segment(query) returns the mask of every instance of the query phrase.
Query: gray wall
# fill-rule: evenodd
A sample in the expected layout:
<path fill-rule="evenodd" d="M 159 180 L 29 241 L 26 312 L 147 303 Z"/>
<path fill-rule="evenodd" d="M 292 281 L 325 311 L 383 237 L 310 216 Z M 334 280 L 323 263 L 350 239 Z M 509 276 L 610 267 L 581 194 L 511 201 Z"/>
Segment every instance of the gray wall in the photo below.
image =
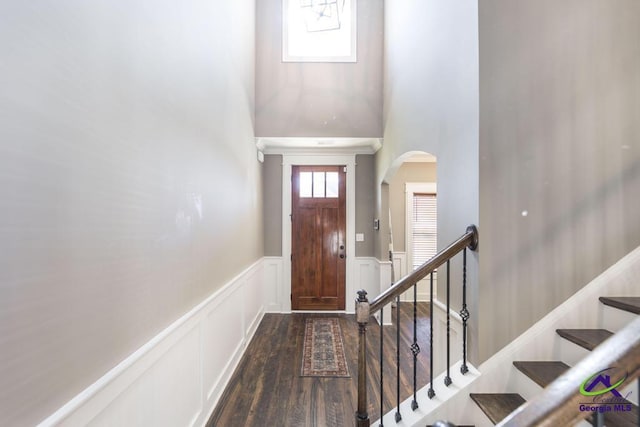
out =
<path fill-rule="evenodd" d="M 536 1 L 482 0 L 479 7 L 480 47 L 480 220 L 481 227 L 480 291 L 480 355 L 485 358 L 492 354 L 626 253 L 640 244 L 640 76 L 640 3 L 636 0 L 603 1 L 599 0 L 552 0 Z"/>
<path fill-rule="evenodd" d="M 385 190 L 378 186 L 393 176 L 393 170 L 401 165 L 403 153 L 418 150 L 434 154 L 438 160 L 438 236 L 440 248 L 462 235 L 469 224 L 479 222 L 478 152 L 478 29 L 477 0 L 451 1 L 445 0 L 409 0 L 385 2 L 385 12 L 384 145 L 376 155 L 376 172 L 378 193 L 376 201 L 376 213 L 383 223 L 374 248 L 379 259 L 387 259 L 388 243 L 388 214 Z M 473 303 L 469 309 L 473 316 L 477 315 L 477 254 L 469 258 L 469 297 Z M 474 350 L 477 331 L 477 322 L 470 331 L 470 345 Z M 460 301 L 459 288 L 455 286 L 451 301 Z M 460 269 L 456 268 L 454 278 L 457 282 Z M 437 294 L 444 295 L 444 291 L 439 289 Z M 472 360 L 478 355 L 472 353 Z"/>
<path fill-rule="evenodd" d="M 261 169 L 256 159 L 253 129 L 254 77 L 254 1 L 170 1 L 88 2 L 73 0 L 62 2 L 1 2 L 0 19 L 0 207 L 0 425 L 35 425 L 263 255 Z"/>
<path fill-rule="evenodd" d="M 406 251 L 406 183 L 418 183 L 423 182 L 436 183 L 437 175 L 436 163 L 420 162 L 404 162 L 391 179 L 389 186 L 389 203 L 391 211 L 391 219 L 392 223 L 394 251 Z"/>
<path fill-rule="evenodd" d="M 265 155 L 264 168 L 264 226 L 264 248 L 265 256 L 282 256 L 282 185 L 282 155 Z"/>
<path fill-rule="evenodd" d="M 382 80 L 383 0 L 358 1 L 357 6 L 357 63 L 282 63 L 282 0 L 261 0 L 256 2 L 257 17 L 256 98 L 256 136 L 265 137 L 382 137 Z"/>
<path fill-rule="evenodd" d="M 375 234 L 373 229 L 375 190 L 375 159 L 373 155 L 356 155 L 355 198 L 355 233 L 363 233 L 365 238 L 364 242 L 356 242 L 356 256 L 363 257 L 370 257 L 374 256 L 374 242 Z"/>

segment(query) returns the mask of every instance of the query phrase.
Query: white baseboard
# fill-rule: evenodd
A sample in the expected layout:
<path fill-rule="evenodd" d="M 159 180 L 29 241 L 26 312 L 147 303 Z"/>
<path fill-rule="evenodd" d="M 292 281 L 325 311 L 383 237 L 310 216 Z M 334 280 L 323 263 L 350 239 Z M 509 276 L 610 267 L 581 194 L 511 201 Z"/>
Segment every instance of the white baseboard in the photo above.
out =
<path fill-rule="evenodd" d="M 265 260 L 261 259 L 191 310 L 42 422 L 39 426 L 139 426 L 143 425 L 166 426 L 204 426 L 207 421 L 258 326 L 264 313 L 264 297 Z"/>

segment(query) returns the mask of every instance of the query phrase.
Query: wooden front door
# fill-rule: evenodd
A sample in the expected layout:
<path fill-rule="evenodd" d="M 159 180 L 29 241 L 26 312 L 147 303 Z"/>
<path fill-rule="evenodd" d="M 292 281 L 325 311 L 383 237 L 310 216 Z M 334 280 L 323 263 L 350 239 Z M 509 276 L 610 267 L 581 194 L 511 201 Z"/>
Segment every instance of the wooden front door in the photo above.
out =
<path fill-rule="evenodd" d="M 344 166 L 293 166 L 292 191 L 292 310 L 345 310 L 346 236 L 346 184 Z"/>

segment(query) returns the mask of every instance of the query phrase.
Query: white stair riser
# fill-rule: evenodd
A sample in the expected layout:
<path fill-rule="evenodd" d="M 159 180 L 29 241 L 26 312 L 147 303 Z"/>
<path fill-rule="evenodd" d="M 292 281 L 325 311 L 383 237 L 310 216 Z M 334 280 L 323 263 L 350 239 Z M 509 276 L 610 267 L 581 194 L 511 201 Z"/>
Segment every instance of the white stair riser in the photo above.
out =
<path fill-rule="evenodd" d="M 513 366 L 509 373 L 509 377 L 506 390 L 514 390 L 523 397 L 526 401 L 541 393 L 542 389 L 540 386 L 514 366 Z"/>
<path fill-rule="evenodd" d="M 602 304 L 601 303 L 598 311 L 599 321 L 599 327 L 614 332 L 616 332 L 622 329 L 637 317 L 637 315 L 633 313 L 613 307 Z"/>
<path fill-rule="evenodd" d="M 553 356 L 551 360 L 558 360 L 565 363 L 571 367 L 576 365 L 580 361 L 590 354 L 590 351 L 556 334 L 554 338 Z"/>

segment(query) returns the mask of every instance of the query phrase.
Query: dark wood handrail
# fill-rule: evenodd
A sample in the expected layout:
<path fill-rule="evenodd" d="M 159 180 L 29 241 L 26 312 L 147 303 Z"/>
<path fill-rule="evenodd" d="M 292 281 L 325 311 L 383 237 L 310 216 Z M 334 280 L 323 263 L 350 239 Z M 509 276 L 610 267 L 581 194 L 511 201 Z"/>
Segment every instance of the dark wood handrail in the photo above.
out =
<path fill-rule="evenodd" d="M 382 293 L 371 302 L 369 309 L 372 315 L 393 301 L 397 297 L 409 289 L 415 284 L 424 278 L 465 248 L 468 247 L 472 250 L 477 249 L 478 239 L 478 231 L 474 225 L 468 226 L 465 233 L 451 244 L 415 270 L 398 281 Z"/>
<path fill-rule="evenodd" d="M 367 299 L 365 290 L 358 291 L 358 297 L 355 303 L 356 318 L 358 326 L 358 396 L 357 411 L 355 415 L 355 426 L 360 427 L 370 427 L 370 422 L 367 407 L 367 367 L 366 338 L 367 327 L 370 316 L 380 310 L 428 275 L 441 265 L 447 262 L 447 366 L 449 366 L 449 262 L 456 254 L 463 252 L 463 302 L 461 314 L 463 321 L 463 362 L 460 369 L 463 374 L 468 371 L 466 364 L 466 324 L 469 314 L 466 305 L 466 247 L 476 251 L 478 244 L 478 230 L 474 225 L 470 225 L 462 236 L 414 271 L 397 282 L 381 294 L 371 303 Z M 398 380 L 396 423 L 401 420 L 400 408 L 399 373 L 399 346 L 397 350 L 398 366 Z M 411 347 L 414 357 L 414 369 L 415 367 L 415 358 L 420 349 L 414 335 L 414 343 Z M 450 386 L 449 368 L 447 368 L 446 385 Z M 417 403 L 414 399 L 412 406 L 413 411 L 418 408 Z M 429 392 L 429 398 L 434 398 L 433 388 Z M 414 297 L 414 321 L 416 316 L 415 309 L 415 294 Z M 396 340 L 396 345 L 399 345 L 399 331 Z M 415 371 L 414 373 L 414 398 L 415 394 Z M 430 349 L 433 356 L 433 347 L 431 343 Z M 433 279 L 430 286 L 433 287 Z M 399 310 L 395 313 L 399 316 Z M 383 360 L 381 355 L 379 360 Z"/>
<path fill-rule="evenodd" d="M 590 377 L 605 369 L 616 367 L 611 372 L 611 382 L 614 384 L 622 379 L 625 372 L 627 376 L 625 382 L 632 383 L 640 374 L 640 316 L 604 342 L 595 349 L 585 358 L 546 387 L 543 392 L 516 410 L 498 425 L 498 427 L 534 426 L 539 427 L 570 425 L 583 419 L 593 413 L 580 410 L 580 404 L 590 399 L 581 394 L 580 389 L 581 385 Z"/>

